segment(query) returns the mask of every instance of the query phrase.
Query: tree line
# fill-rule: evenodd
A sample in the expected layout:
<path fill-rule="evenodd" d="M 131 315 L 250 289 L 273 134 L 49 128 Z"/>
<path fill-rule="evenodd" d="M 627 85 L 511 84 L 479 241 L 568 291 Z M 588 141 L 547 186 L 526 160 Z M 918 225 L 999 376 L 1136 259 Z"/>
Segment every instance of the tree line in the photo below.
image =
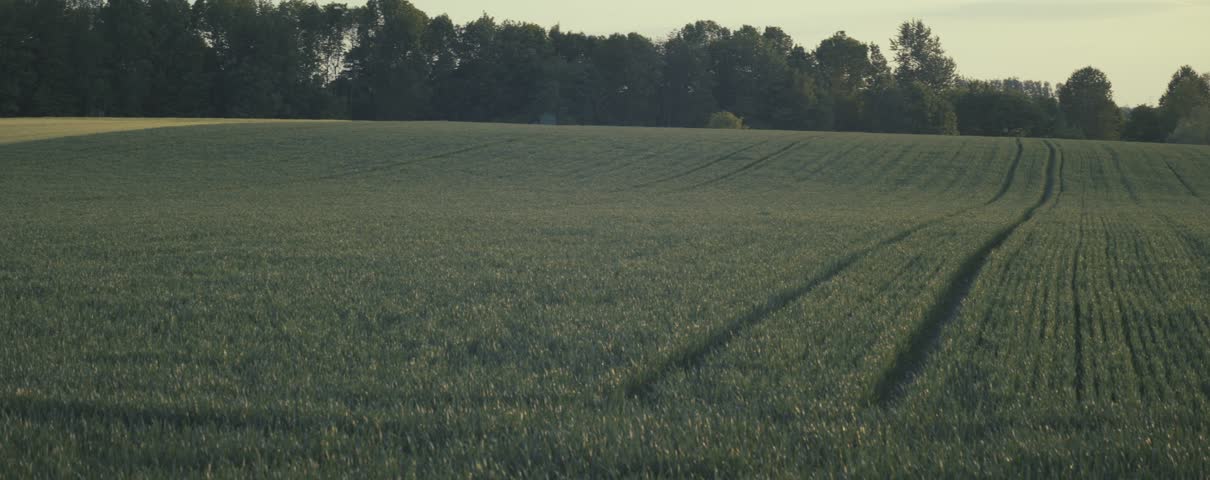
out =
<path fill-rule="evenodd" d="M 521 122 L 554 121 L 571 124 L 702 127 L 726 112 L 751 128 L 1079 138 L 1210 143 L 1210 79 L 1184 66 L 1175 74 L 1159 105 L 1123 109 L 1114 104 L 1110 80 L 1096 68 L 1079 69 L 1062 85 L 1010 79 L 984 81 L 961 78 L 938 38 L 921 20 L 904 21 L 890 41 L 890 60 L 879 47 L 839 32 L 808 50 L 778 27 L 729 29 L 709 20 L 690 23 L 658 42 L 638 34 L 589 35 L 484 17 L 459 25 L 445 15 L 430 17 L 405 0 L 372 0 L 360 7 L 300 0 L 99 0 L 0 0 L 0 116 L 133 116 L 315 118 Z"/>

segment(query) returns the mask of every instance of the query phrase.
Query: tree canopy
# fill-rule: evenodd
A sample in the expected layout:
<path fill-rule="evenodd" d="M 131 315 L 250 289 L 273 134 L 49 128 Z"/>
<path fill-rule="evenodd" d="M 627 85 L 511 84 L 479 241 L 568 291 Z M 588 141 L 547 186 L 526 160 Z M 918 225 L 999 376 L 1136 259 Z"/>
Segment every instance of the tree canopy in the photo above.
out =
<path fill-rule="evenodd" d="M 1047 83 L 1013 78 L 982 81 L 961 78 L 934 31 L 920 19 L 901 23 L 890 42 L 890 62 L 878 45 L 839 32 L 807 48 L 778 27 L 741 26 L 733 30 L 712 21 L 691 22 L 659 42 L 638 34 L 591 35 L 486 16 L 458 25 L 445 15 L 430 16 L 405 0 L 370 0 L 361 6 L 286 0 L 276 3 L 259 0 L 0 0 L 0 116 L 188 116 L 480 121 L 702 127 L 719 111 L 732 112 L 753 128 L 984 135 L 1063 136 L 1157 141 L 1191 138 L 1210 103 L 1210 81 L 1186 66 L 1175 73 L 1158 106 L 1136 107 L 1123 125 L 1108 78 L 1096 68 L 1082 68 L 1056 90 Z"/>
<path fill-rule="evenodd" d="M 931 28 L 927 27 L 922 21 L 917 19 L 901 24 L 896 37 L 891 39 L 891 46 L 897 65 L 895 72 L 896 79 L 903 84 L 919 82 L 934 90 L 940 90 L 950 87 L 956 79 L 957 66 L 954 60 L 946 55 L 939 37 L 933 34 Z"/>
<path fill-rule="evenodd" d="M 1083 139 L 1115 140 L 1120 137 L 1122 119 L 1120 111 L 1112 99 L 1112 84 L 1103 72 L 1093 67 L 1085 67 L 1075 72 L 1058 90 L 1060 106 L 1066 118 Z"/>

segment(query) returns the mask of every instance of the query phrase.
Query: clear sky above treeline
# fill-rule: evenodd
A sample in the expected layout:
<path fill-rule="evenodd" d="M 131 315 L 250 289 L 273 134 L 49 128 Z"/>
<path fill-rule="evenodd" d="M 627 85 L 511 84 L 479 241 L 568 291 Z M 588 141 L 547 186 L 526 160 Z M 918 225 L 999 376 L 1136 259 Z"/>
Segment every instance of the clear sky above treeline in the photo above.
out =
<path fill-rule="evenodd" d="M 1190 64 L 1200 72 L 1210 71 L 1210 0 L 844 0 L 840 1 L 766 0 L 410 0 L 432 17 L 446 12 L 460 24 L 486 13 L 500 20 L 518 20 L 593 34 L 637 32 L 659 40 L 684 24 L 707 18 L 733 29 L 744 24 L 781 27 L 808 49 L 840 29 L 861 41 L 879 43 L 886 51 L 897 24 L 911 18 L 922 18 L 941 38 L 948 53 L 955 58 L 962 76 L 980 79 L 1012 77 L 1060 83 L 1078 68 L 1092 64 L 1106 72 L 1115 86 L 1115 99 L 1120 105 L 1155 104 L 1178 66 Z M 365 0 L 349 0 L 349 4 L 362 4 Z"/>

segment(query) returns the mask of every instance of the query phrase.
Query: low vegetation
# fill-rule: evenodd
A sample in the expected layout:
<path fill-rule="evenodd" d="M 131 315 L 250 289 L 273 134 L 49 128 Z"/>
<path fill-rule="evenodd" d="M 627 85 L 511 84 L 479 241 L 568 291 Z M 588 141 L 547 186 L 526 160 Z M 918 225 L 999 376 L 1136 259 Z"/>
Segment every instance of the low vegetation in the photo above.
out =
<path fill-rule="evenodd" d="M 121 122 L 99 120 L 52 128 L 22 120 L 0 125 L 0 295 L 0 442 L 0 470 L 16 477 L 133 476 L 693 477 L 818 476 L 1198 477 L 1210 469 L 1209 365 L 1210 151 L 1206 147 L 1024 139 L 763 131 L 644 129 L 433 123 L 291 122 L 223 123 L 130 130 Z"/>
<path fill-rule="evenodd" d="M 718 129 L 746 129 L 742 119 L 730 112 L 723 111 L 712 114 L 707 124 L 707 128 Z"/>

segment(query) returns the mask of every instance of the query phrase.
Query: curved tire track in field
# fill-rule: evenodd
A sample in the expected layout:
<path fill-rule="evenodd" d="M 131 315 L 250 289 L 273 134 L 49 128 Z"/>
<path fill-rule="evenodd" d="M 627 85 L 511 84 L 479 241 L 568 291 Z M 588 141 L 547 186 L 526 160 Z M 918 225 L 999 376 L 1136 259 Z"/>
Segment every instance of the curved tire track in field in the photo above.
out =
<path fill-rule="evenodd" d="M 1003 183 L 1000 189 L 994 197 L 984 205 L 989 205 L 1001 199 L 1008 192 L 1010 188 L 1024 153 L 1024 148 L 1022 140 L 1018 137 L 1017 142 L 1018 150 L 1013 162 L 1010 166 L 1007 172 Z"/>
<path fill-rule="evenodd" d="M 602 170 L 583 175 L 575 175 L 576 180 L 590 180 L 611 175 L 627 168 L 633 165 L 648 161 L 690 145 L 690 143 L 681 143 L 675 145 L 667 146 L 663 146 L 657 149 L 621 162 L 618 162 L 611 166 L 607 166 Z"/>
<path fill-rule="evenodd" d="M 380 163 L 366 168 L 335 173 L 326 175 L 285 180 L 276 182 L 253 185 L 237 186 L 208 190 L 215 193 L 228 193 L 255 190 L 265 187 L 281 187 L 353 178 L 431 160 L 444 158 L 505 144 L 512 143 L 518 140 L 514 138 L 495 142 L 490 142 L 404 161 Z"/>
<path fill-rule="evenodd" d="M 1181 174 L 1176 170 L 1168 159 L 1164 158 L 1163 160 L 1166 166 L 1175 177 L 1190 195 L 1196 198 L 1201 198 L 1197 191 L 1193 188 Z"/>
<path fill-rule="evenodd" d="M 901 350 L 892 364 L 874 385 L 872 398 L 875 404 L 885 406 L 893 403 L 902 397 L 940 342 L 941 330 L 958 315 L 963 302 L 969 294 L 978 276 L 993 251 L 999 247 L 1021 226 L 1033 218 L 1039 209 L 1054 197 L 1056 178 L 1055 168 L 1060 154 L 1057 146 L 1047 140 L 1046 144 L 1050 151 L 1046 169 L 1046 180 L 1043 192 L 1036 203 L 1022 213 L 1018 220 L 1000 231 L 965 259 L 957 271 L 952 275 L 948 285 L 932 306 L 927 310 L 923 320 L 909 338 L 906 349 Z"/>
<path fill-rule="evenodd" d="M 941 193 L 948 193 L 961 181 L 965 179 L 972 167 L 973 162 L 959 162 L 962 166 L 962 170 L 952 175 L 949 181 L 943 189 L 941 189 Z M 950 163 L 958 162 L 962 156 L 965 149 L 970 145 L 971 141 L 964 141 L 959 146 L 957 150 L 950 160 Z M 992 155 L 993 159 L 998 153 L 999 149 L 993 151 Z M 989 204 L 995 202 L 996 197 L 986 203 Z M 1016 160 L 1013 165 L 1012 170 L 1015 171 Z"/>
<path fill-rule="evenodd" d="M 665 176 L 648 182 L 638 184 L 631 186 L 635 189 L 643 188 L 673 180 L 687 176 L 731 158 L 739 154 L 757 147 L 766 142 L 758 142 L 746 146 L 726 154 L 713 159 L 688 170 Z"/>
<path fill-rule="evenodd" d="M 730 172 L 719 177 L 690 186 L 688 189 L 694 189 L 724 181 L 744 173 L 752 169 L 757 168 L 774 158 L 779 157 L 807 143 L 804 141 L 795 141 L 771 154 L 761 157 Z"/>
<path fill-rule="evenodd" d="M 1081 252 L 1084 248 L 1085 236 L 1084 216 L 1082 215 L 1080 220 L 1076 248 L 1073 258 L 1070 285 L 1072 296 L 1074 320 L 1074 365 L 1075 373 L 1074 388 L 1077 403 L 1083 403 L 1086 380 L 1086 375 L 1084 357 L 1084 332 L 1083 317 L 1080 302 L 1080 291 L 1077 279 L 1079 275 L 1081 264 Z"/>
<path fill-rule="evenodd" d="M 1119 180 L 1127 191 L 1128 195 L 1134 204 L 1139 205 L 1140 201 L 1134 186 L 1130 181 L 1122 165 L 1120 152 L 1117 149 L 1106 146 L 1105 148 L 1109 153 L 1115 168 L 1118 172 L 1119 176 Z"/>
<path fill-rule="evenodd" d="M 821 171 L 825 169 L 834 162 L 847 156 L 865 145 L 855 140 L 852 145 L 846 149 L 836 151 L 809 164 L 804 164 L 803 170 L 809 165 L 812 169 L 802 175 L 798 175 L 799 172 L 795 172 L 795 182 L 803 182 L 809 179 Z"/>
<path fill-rule="evenodd" d="M 1138 379 L 1136 390 L 1140 399 L 1148 398 L 1148 384 L 1142 379 L 1150 375 L 1141 358 L 1141 350 L 1135 338 L 1126 315 L 1118 315 L 1118 327 L 1123 339 L 1129 355 L 1130 368 Z M 1105 241 L 1105 252 L 1106 258 L 1115 258 L 1113 252 L 1119 249 L 1116 239 L 1112 236 L 1109 224 L 1102 217 L 1101 222 L 1101 228 L 1104 233 Z M 1110 290 L 1115 291 L 1119 288 L 1117 281 L 1113 275 L 1109 275 L 1107 279 Z M 1119 310 L 1125 312 L 1126 307 L 1121 296 L 1115 296 L 1115 304 Z M 1111 267 L 1120 268 L 1120 265 L 1110 265 Z"/>
<path fill-rule="evenodd" d="M 450 157 L 461 154 L 516 142 L 518 139 L 513 138 L 494 142 L 489 142 L 435 154 L 419 158 L 396 162 L 389 162 L 376 165 L 365 168 L 310 178 L 307 180 L 315 181 L 332 180 L 350 178 L 392 169 L 414 164 L 426 161 Z"/>
<path fill-rule="evenodd" d="M 746 313 L 713 330 L 698 341 L 683 345 L 664 358 L 644 365 L 627 377 L 616 390 L 627 398 L 647 396 L 656 384 L 673 371 L 691 368 L 702 363 L 709 355 L 723 348 L 747 329 L 754 327 L 769 317 L 788 307 L 820 286 L 833 279 L 859 260 L 878 250 L 902 241 L 918 231 L 938 223 L 951 216 L 961 214 L 970 208 L 921 223 L 843 257 L 802 285 L 773 295 Z"/>
<path fill-rule="evenodd" d="M 625 398 L 643 398 L 650 394 L 656 384 L 672 372 L 682 369 L 688 369 L 700 364 L 711 354 L 722 349 L 746 330 L 753 327 L 802 298 L 820 286 L 832 280 L 858 261 L 877 251 L 905 240 L 913 234 L 950 218 L 998 201 L 1004 195 L 998 193 L 993 200 L 980 205 L 970 207 L 920 223 L 855 252 L 846 255 L 800 286 L 773 295 L 746 313 L 713 330 L 699 341 L 683 345 L 662 359 L 643 364 L 611 389 L 614 395 L 620 394 Z M 1048 143 L 1052 151 L 1047 173 L 1047 187 L 1042 200 L 1026 213 L 1030 216 L 1049 198 L 1052 189 L 1053 165 L 1056 153 L 1054 147 Z M 1004 184 L 1010 188 L 1020 158 L 1019 154 Z M 1010 228 L 1014 229 L 1021 224 L 1023 220 Z"/>

